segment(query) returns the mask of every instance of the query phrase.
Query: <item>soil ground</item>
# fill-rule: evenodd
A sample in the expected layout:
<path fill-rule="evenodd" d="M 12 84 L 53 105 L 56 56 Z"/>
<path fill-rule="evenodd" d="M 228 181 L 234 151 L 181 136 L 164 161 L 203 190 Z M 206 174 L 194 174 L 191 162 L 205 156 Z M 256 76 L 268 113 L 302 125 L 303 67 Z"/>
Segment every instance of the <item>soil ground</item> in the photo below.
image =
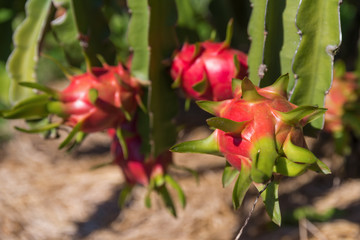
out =
<path fill-rule="evenodd" d="M 176 164 L 193 168 L 200 174 L 198 183 L 191 174 L 171 168 L 170 172 L 183 188 L 187 197 L 187 207 L 183 209 L 177 205 L 178 217 L 173 219 L 156 195 L 152 194 L 152 207 L 149 209 L 144 206 L 145 187 L 136 187 L 125 207 L 120 209 L 117 203 L 118 196 L 123 186 L 124 179 L 117 166 L 110 165 L 91 171 L 92 166 L 111 161 L 109 150 L 110 139 L 104 134 L 92 134 L 80 148 L 71 153 L 56 149 L 61 140 L 44 140 L 41 136 L 25 134 L 14 131 L 11 140 L 0 144 L 0 239 L 15 240 L 19 239 L 50 240 L 60 239 L 111 240 L 115 239 L 130 240 L 165 240 L 169 239 L 190 240 L 201 239 L 227 240 L 234 239 L 253 205 L 257 193 L 253 186 L 249 191 L 240 210 L 234 211 L 232 207 L 231 192 L 232 186 L 222 189 L 221 178 L 224 158 L 193 154 L 174 154 Z M 333 175 L 323 176 L 309 172 L 296 178 L 288 179 L 284 178 L 280 185 L 280 203 L 284 224 L 280 228 L 271 223 L 264 210 L 263 203 L 259 201 L 241 239 L 267 240 L 274 239 L 287 240 L 324 239 L 333 240 L 337 239 L 356 240 L 360 239 L 360 179 L 344 177 L 344 159 L 333 153 L 333 146 L 328 140 L 321 144 L 311 144 L 317 148 L 320 158 L 331 167 Z M 183 135 L 180 141 L 203 138 L 208 135 L 208 129 L 201 127 Z M 294 210 L 307 206 L 309 210 L 306 218 L 299 222 L 294 216 Z M 11 124 L 21 124 L 19 121 Z"/>

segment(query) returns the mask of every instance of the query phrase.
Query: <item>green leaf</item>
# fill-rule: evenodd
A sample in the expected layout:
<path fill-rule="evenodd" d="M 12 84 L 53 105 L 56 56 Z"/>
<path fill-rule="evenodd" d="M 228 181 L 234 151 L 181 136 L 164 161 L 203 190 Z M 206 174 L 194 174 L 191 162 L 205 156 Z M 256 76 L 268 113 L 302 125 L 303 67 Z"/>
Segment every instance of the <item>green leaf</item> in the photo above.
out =
<path fill-rule="evenodd" d="M 300 32 L 301 40 L 294 59 L 293 68 L 296 75 L 296 81 L 294 91 L 290 101 L 298 105 L 314 105 L 320 107 L 324 107 L 324 102 L 325 94 L 330 87 L 333 71 L 333 61 L 335 53 L 339 46 L 341 37 L 339 22 L 339 0 L 320 0 L 316 1 L 308 0 L 302 0 L 297 14 L 296 21 L 297 26 Z M 321 129 L 323 126 L 323 118 L 320 118 L 310 124 L 315 129 Z"/>
<path fill-rule="evenodd" d="M 10 96 L 11 101 L 16 102 L 33 94 L 33 92 L 29 89 L 23 88 L 18 85 L 19 82 L 36 82 L 35 73 L 35 69 L 38 58 L 39 45 L 51 4 L 51 0 L 28 0 L 25 7 L 26 11 L 26 18 L 17 28 L 13 35 L 14 49 L 7 61 L 7 68 L 11 79 Z"/>
<path fill-rule="evenodd" d="M 254 142 L 255 148 L 252 149 L 251 154 L 251 158 L 253 159 L 252 163 L 251 172 L 251 177 L 253 181 L 259 183 L 263 183 L 267 181 L 272 177 L 273 167 L 278 156 L 278 153 L 276 149 L 276 143 L 271 135 L 267 136 L 261 138 Z"/>
<path fill-rule="evenodd" d="M 241 97 L 242 93 L 241 84 L 242 86 L 242 80 L 238 79 L 232 79 L 232 88 L 233 96 L 236 97 Z M 236 59 L 238 58 L 233 58 Z"/>
<path fill-rule="evenodd" d="M 261 100 L 266 99 L 256 91 L 258 90 L 256 89 L 254 84 L 246 77 L 242 80 L 242 86 L 241 84 L 242 90 L 242 97 L 244 100 L 252 102 Z"/>
<path fill-rule="evenodd" d="M 150 195 L 151 191 L 148 191 L 148 192 L 145 197 L 144 199 L 145 203 L 144 201 L 146 207 L 149 208 L 151 208 L 152 203 L 151 205 L 151 199 Z"/>
<path fill-rule="evenodd" d="M 110 161 L 102 163 L 96 164 L 90 167 L 90 170 L 95 170 L 108 166 L 113 164 L 113 160 Z"/>
<path fill-rule="evenodd" d="M 115 48 L 109 38 L 110 32 L 106 19 L 103 14 L 102 9 L 103 0 L 71 0 L 71 8 L 75 17 L 75 20 L 78 33 L 78 37 L 80 40 L 80 44 L 83 48 L 84 53 L 88 62 L 88 67 L 93 66 L 101 66 L 101 64 L 96 55 L 102 55 L 108 64 L 113 64 L 115 61 Z"/>
<path fill-rule="evenodd" d="M 282 120 L 287 123 L 290 124 L 296 124 L 300 122 L 303 119 L 307 117 L 307 122 L 309 122 L 314 119 L 325 113 L 326 109 L 312 106 L 301 106 L 287 112 L 283 112 L 277 111 L 275 112 L 280 115 Z"/>
<path fill-rule="evenodd" d="M 331 170 L 329 169 L 327 165 L 318 159 L 317 159 L 315 163 L 309 167 L 309 169 L 314 171 L 317 172 L 324 174 L 331 174 Z"/>
<path fill-rule="evenodd" d="M 175 206 L 173 202 L 172 198 L 168 191 L 168 190 L 164 184 L 163 186 L 156 188 L 156 190 L 160 195 L 164 202 L 167 208 L 174 217 L 176 217 L 177 216 Z"/>
<path fill-rule="evenodd" d="M 292 177 L 297 176 L 303 173 L 309 166 L 308 164 L 298 163 L 296 163 L 284 157 L 281 157 L 277 159 L 274 167 L 274 172 L 278 173 L 285 176 L 289 176 Z"/>
<path fill-rule="evenodd" d="M 287 158 L 293 162 L 311 164 L 316 163 L 318 159 L 316 157 L 311 151 L 305 148 L 296 145 L 292 143 L 291 138 L 291 132 L 283 144 L 283 150 Z"/>
<path fill-rule="evenodd" d="M 128 38 L 129 44 L 133 50 L 133 55 L 131 67 L 131 71 L 132 75 L 139 79 L 144 84 L 149 84 L 149 68 L 150 64 L 149 62 L 150 58 L 149 43 L 150 13 L 148 4 L 148 0 L 127 0 L 128 6 L 131 12 L 131 16 L 129 25 L 128 30 Z M 151 9 L 152 11 L 155 9 Z"/>
<path fill-rule="evenodd" d="M 27 119 L 38 119 L 43 118 L 48 116 L 49 114 L 46 107 L 47 103 L 48 100 L 44 100 L 39 98 L 31 98 L 31 101 L 27 102 L 26 104 L 22 104 L 19 106 L 8 111 L 3 111 L 2 113 L 2 117 L 9 119 L 22 119 L 20 118 Z"/>
<path fill-rule="evenodd" d="M 192 86 L 193 90 L 200 94 L 204 94 L 206 91 L 208 87 L 208 81 L 206 77 L 206 75 L 205 73 L 203 79 L 199 82 L 198 82 Z"/>
<path fill-rule="evenodd" d="M 165 175 L 165 182 L 169 184 L 171 187 L 175 189 L 178 195 L 178 197 L 182 207 L 184 208 L 186 205 L 186 197 L 181 187 L 169 174 Z"/>
<path fill-rule="evenodd" d="M 173 89 L 178 88 L 181 86 L 181 79 L 182 75 L 181 72 L 180 72 L 175 80 L 172 84 L 171 86 Z"/>
<path fill-rule="evenodd" d="M 247 123 L 251 121 L 252 120 L 248 121 L 239 122 L 233 121 L 229 119 L 218 117 L 213 117 L 206 120 L 208 125 L 213 128 L 219 129 L 227 133 L 231 133 L 235 135 L 240 135 L 243 130 L 246 126 Z"/>
<path fill-rule="evenodd" d="M 77 133 L 80 132 L 81 127 L 82 123 L 83 122 L 80 122 L 76 124 L 72 130 L 65 139 L 59 146 L 58 148 L 61 149 L 63 148 L 70 143 Z"/>
<path fill-rule="evenodd" d="M 202 101 L 197 101 L 196 103 L 200 108 L 209 113 L 213 115 L 218 115 L 219 111 L 223 105 L 224 101 L 208 101 L 200 100 Z"/>
<path fill-rule="evenodd" d="M 46 103 L 47 102 L 49 101 L 50 96 L 46 94 L 41 94 L 39 95 L 35 95 L 25 99 L 17 103 L 13 108 L 13 109 L 17 109 L 21 107 L 24 107 L 28 105 L 36 104 L 42 102 Z"/>
<path fill-rule="evenodd" d="M 248 30 L 249 36 L 251 40 L 251 45 L 249 50 L 248 59 L 248 67 L 249 77 L 255 85 L 259 85 L 260 80 L 259 73 L 259 69 L 263 62 L 263 57 L 265 37 L 265 25 L 266 7 L 269 0 L 250 0 L 251 4 L 253 8 L 248 26 Z"/>
<path fill-rule="evenodd" d="M 274 83 L 267 87 L 267 89 L 273 89 L 271 90 L 279 94 L 287 99 L 288 97 L 287 91 L 289 80 L 289 75 L 290 74 L 286 73 L 277 78 L 277 79 Z"/>
<path fill-rule="evenodd" d="M 223 47 L 228 47 L 230 46 L 233 34 L 233 24 L 234 20 L 231 18 L 228 23 L 226 30 L 226 37 L 223 43 Z"/>
<path fill-rule="evenodd" d="M 279 182 L 275 180 L 274 179 L 267 187 L 261 195 L 262 198 L 265 205 L 266 212 L 267 212 L 272 221 L 276 224 L 280 226 L 281 224 L 281 215 L 279 201 L 278 194 Z M 261 184 L 257 185 L 256 186 L 259 191 L 263 189 L 265 185 Z"/>
<path fill-rule="evenodd" d="M 247 165 L 243 164 L 233 190 L 233 196 L 232 194 L 233 201 L 233 205 L 235 209 L 238 209 L 241 205 L 246 193 L 250 186 L 252 181 L 251 182 L 250 173 L 250 166 L 245 166 Z"/>
<path fill-rule="evenodd" d="M 120 144 L 123 153 L 124 159 L 127 159 L 128 157 L 128 148 L 121 128 L 117 128 L 116 131 L 116 135 Z"/>
<path fill-rule="evenodd" d="M 239 173 L 239 171 L 233 167 L 226 161 L 226 165 L 223 172 L 222 177 L 222 184 L 224 188 L 228 186 L 236 177 Z"/>
<path fill-rule="evenodd" d="M 19 85 L 30 88 L 39 90 L 50 95 L 51 96 L 57 98 L 59 98 L 59 92 L 56 90 L 46 86 L 42 85 L 38 83 L 32 82 L 19 82 Z"/>
<path fill-rule="evenodd" d="M 210 154 L 218 156 L 221 156 L 221 152 L 220 154 L 219 149 L 217 141 L 217 135 L 215 130 L 209 137 L 208 137 L 204 139 L 185 142 L 177 144 L 170 148 L 170 151 L 185 153 L 183 152 L 196 153 L 203 153 Z"/>
<path fill-rule="evenodd" d="M 284 10 L 282 14 L 283 36 L 282 44 L 282 48 L 280 52 L 280 58 L 281 74 L 289 73 L 289 82 L 287 90 L 289 91 L 292 90 L 295 83 L 295 79 L 292 67 L 293 58 L 294 58 L 296 50 L 300 41 L 300 37 L 297 32 L 299 32 L 295 24 L 296 13 L 297 13 L 300 0 L 293 0 L 289 1 L 286 1 L 286 5 Z"/>
<path fill-rule="evenodd" d="M 48 112 L 54 114 L 64 118 L 68 115 L 64 112 L 64 103 L 63 103 L 60 101 L 49 101 L 46 106 Z"/>
<path fill-rule="evenodd" d="M 44 132 L 58 127 L 62 124 L 60 123 L 50 123 L 52 124 L 48 124 L 39 128 L 27 129 L 22 128 L 18 127 L 15 127 L 15 129 L 17 129 L 19 131 L 27 133 L 39 133 Z"/>
<path fill-rule="evenodd" d="M 98 94 L 99 94 L 97 89 L 93 88 L 92 88 L 88 91 L 88 95 L 89 99 L 92 104 L 95 104 L 97 99 L 98 99 Z"/>
<path fill-rule="evenodd" d="M 80 67 L 81 63 L 84 61 L 84 57 L 78 36 L 79 36 L 75 21 L 73 10 L 69 0 L 63 0 L 59 1 L 56 1 L 56 6 L 60 6 L 65 9 L 64 14 L 58 17 L 51 22 L 51 28 L 56 39 L 60 46 L 63 50 L 67 61 L 71 65 L 75 67 Z"/>
<path fill-rule="evenodd" d="M 131 192 L 133 188 L 133 185 L 128 185 L 127 183 L 124 188 L 121 190 L 118 200 L 118 204 L 120 208 L 123 208 L 125 205 L 127 199 L 128 199 Z"/>

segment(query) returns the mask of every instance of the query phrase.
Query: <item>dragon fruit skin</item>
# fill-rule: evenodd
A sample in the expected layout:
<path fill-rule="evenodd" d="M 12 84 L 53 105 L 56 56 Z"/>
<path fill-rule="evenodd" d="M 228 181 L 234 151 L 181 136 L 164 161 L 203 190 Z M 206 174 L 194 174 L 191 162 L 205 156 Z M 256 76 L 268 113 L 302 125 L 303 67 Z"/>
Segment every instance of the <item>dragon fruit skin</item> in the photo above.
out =
<path fill-rule="evenodd" d="M 125 177 L 127 183 L 131 185 L 140 184 L 144 186 L 148 186 L 151 179 L 155 178 L 157 176 L 163 176 L 166 172 L 167 167 L 172 161 L 172 153 L 168 151 L 162 154 L 155 158 L 150 157 L 146 158 L 141 152 L 141 139 L 139 135 L 135 134 L 131 136 L 125 138 L 128 154 L 127 158 L 125 157 L 123 149 L 118 139 L 114 133 L 114 131 L 108 132 L 113 137 L 113 141 L 111 146 L 111 150 L 115 157 L 113 162 L 118 165 L 121 169 Z"/>
<path fill-rule="evenodd" d="M 230 48 L 222 43 L 215 43 L 210 41 L 206 41 L 199 44 L 198 47 L 194 44 L 184 44 L 180 52 L 176 54 L 171 67 L 171 75 L 174 80 L 179 79 L 181 87 L 185 93 L 187 97 L 199 100 L 211 100 L 218 101 L 232 98 L 231 82 L 233 78 L 241 78 L 241 79 L 247 75 L 247 55 L 240 51 Z M 236 66 L 234 59 L 235 56 L 239 64 Z M 196 87 L 198 85 L 198 90 Z"/>
<path fill-rule="evenodd" d="M 240 91 L 234 91 L 235 97 L 221 102 L 199 101 L 197 105 L 216 116 L 207 120 L 209 126 L 216 129 L 211 136 L 205 139 L 182 143 L 175 146 L 170 150 L 180 152 L 221 153 L 231 165 L 240 171 L 244 167 L 251 170 L 251 177 L 254 182 L 263 183 L 270 179 L 273 172 L 289 176 L 301 175 L 308 167 L 317 171 L 330 172 L 307 148 L 302 130 L 305 124 L 317 116 L 324 113 L 324 109 L 308 106 L 298 107 L 288 101 L 286 91 L 287 87 L 288 75 L 283 75 L 273 85 L 262 89 L 256 88 L 246 77 L 242 82 Z"/>
<path fill-rule="evenodd" d="M 79 75 L 72 76 L 69 84 L 65 89 L 60 92 L 60 104 L 61 108 L 60 115 L 64 117 L 66 124 L 73 127 L 81 121 L 81 131 L 88 133 L 99 131 L 118 126 L 126 120 L 126 114 L 132 115 L 135 111 L 138 105 L 139 96 L 141 92 L 140 87 L 136 80 L 120 65 L 114 66 L 110 66 L 106 65 L 102 67 L 95 67 L 89 72 Z M 91 89 L 95 89 L 97 93 L 96 102 L 92 102 L 89 93 Z"/>
<path fill-rule="evenodd" d="M 338 77 L 334 77 L 333 82 L 331 88 L 329 92 L 325 98 L 325 106 L 328 110 L 325 114 L 325 123 L 324 130 L 331 133 L 334 133 L 342 131 L 344 126 L 342 119 L 344 112 L 344 108 L 345 104 L 351 102 L 355 102 L 357 98 L 356 93 L 358 87 L 357 82 L 357 78 L 355 74 L 350 72 L 345 72 L 344 76 Z"/>

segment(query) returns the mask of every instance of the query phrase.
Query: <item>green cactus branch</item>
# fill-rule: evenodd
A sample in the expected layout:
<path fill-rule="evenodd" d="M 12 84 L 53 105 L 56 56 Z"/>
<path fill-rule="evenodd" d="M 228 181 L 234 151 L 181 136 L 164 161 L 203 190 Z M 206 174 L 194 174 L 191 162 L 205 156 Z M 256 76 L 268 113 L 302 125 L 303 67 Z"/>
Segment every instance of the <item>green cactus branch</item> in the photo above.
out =
<path fill-rule="evenodd" d="M 250 0 L 251 4 L 253 8 L 252 11 L 250 21 L 248 27 L 248 31 L 251 42 L 251 44 L 248 56 L 248 65 L 249 77 L 254 84 L 258 85 L 262 77 L 259 76 L 259 72 L 263 72 L 262 68 L 264 47 L 265 40 L 266 36 L 265 31 L 265 21 L 266 11 L 268 0 Z"/>
<path fill-rule="evenodd" d="M 298 105 L 315 105 L 319 107 L 324 107 L 324 102 L 325 94 L 330 87 L 333 75 L 333 62 L 335 53 L 340 44 L 341 38 L 339 5 L 341 1 L 337 0 L 321 0 L 317 1 L 307 0 L 302 0 L 295 20 L 300 32 L 301 40 L 294 59 L 293 68 L 296 75 L 295 87 L 290 101 Z M 311 123 L 312 128 L 321 129 L 323 125 L 323 118 L 319 118 Z"/>
<path fill-rule="evenodd" d="M 152 154 L 156 156 L 169 149 L 176 141 L 177 134 L 173 119 L 177 113 L 177 102 L 175 93 L 171 87 L 172 80 L 166 70 L 166 67 L 163 62 L 171 56 L 172 52 L 176 45 L 175 36 L 175 24 L 177 18 L 175 0 L 150 0 L 149 5 L 151 9 L 149 42 L 151 47 L 150 76 L 151 82 L 150 109 L 149 109 L 151 117 L 151 137 L 153 141 Z"/>
<path fill-rule="evenodd" d="M 79 67 L 84 60 L 84 56 L 80 44 L 78 37 L 78 31 L 76 27 L 75 18 L 74 19 L 73 9 L 70 4 L 70 0 L 63 0 L 61 1 L 57 0 L 53 0 L 55 6 L 63 8 L 67 11 L 62 15 L 55 19 L 51 23 L 51 28 L 54 35 L 59 44 L 62 48 L 64 52 L 66 59 L 70 65 L 75 67 Z"/>
<path fill-rule="evenodd" d="M 128 38 L 129 44 L 133 51 L 131 70 L 132 75 L 136 77 L 144 84 L 149 84 L 149 66 L 150 62 L 149 39 L 150 10 L 149 9 L 147 0 L 128 0 L 127 2 L 131 16 L 129 25 L 128 30 Z"/>
<path fill-rule="evenodd" d="M 101 66 L 101 63 L 98 59 L 97 55 L 101 55 L 105 59 L 107 63 L 114 64 L 115 60 L 115 48 L 109 38 L 110 32 L 107 22 L 101 10 L 103 2 L 102 0 L 71 0 L 71 6 L 73 10 L 75 20 L 79 36 L 80 44 L 82 47 L 87 60 L 89 66 Z"/>
<path fill-rule="evenodd" d="M 19 82 L 36 82 L 35 70 L 38 59 L 38 51 L 40 42 L 46 22 L 47 17 L 51 6 L 51 0 L 29 0 L 26 4 L 26 18 L 17 29 L 13 35 L 14 49 L 7 62 L 7 69 L 11 78 L 10 97 L 12 102 L 16 102 L 29 96 L 32 94 L 32 89 L 24 88 L 18 85 Z"/>
<path fill-rule="evenodd" d="M 298 8 L 300 0 L 294 0 L 290 1 L 286 1 L 286 6 L 284 10 L 282 15 L 283 31 L 283 44 L 282 48 L 280 52 L 280 56 L 281 74 L 289 73 L 289 77 L 288 92 L 293 88 L 295 80 L 294 74 L 292 69 L 292 65 L 296 50 L 300 41 L 300 37 L 297 32 L 299 30 L 296 28 L 295 21 L 296 15 Z"/>

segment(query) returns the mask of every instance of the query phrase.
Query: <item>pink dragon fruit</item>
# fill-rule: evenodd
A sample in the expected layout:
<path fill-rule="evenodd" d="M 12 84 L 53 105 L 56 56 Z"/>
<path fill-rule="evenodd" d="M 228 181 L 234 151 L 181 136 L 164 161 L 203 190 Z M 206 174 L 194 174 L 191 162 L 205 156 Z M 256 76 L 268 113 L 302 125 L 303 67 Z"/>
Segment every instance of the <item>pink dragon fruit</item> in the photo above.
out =
<path fill-rule="evenodd" d="M 316 171 L 329 172 L 328 168 L 307 149 L 302 130 L 304 125 L 318 116 L 324 113 L 325 109 L 309 106 L 298 107 L 287 100 L 287 92 L 288 75 L 283 75 L 272 85 L 258 90 L 246 77 L 240 84 L 233 84 L 235 98 L 219 102 L 199 101 L 198 105 L 205 110 L 217 116 L 207 120 L 209 126 L 216 129 L 211 136 L 205 139 L 181 143 L 172 147 L 171 151 L 184 152 L 196 152 L 223 155 L 232 166 L 246 174 L 255 182 L 263 183 L 270 179 L 274 172 L 288 176 L 297 176 L 309 168 Z"/>
<path fill-rule="evenodd" d="M 199 44 L 184 44 L 180 52 L 176 54 L 171 67 L 171 76 L 175 81 L 173 86 L 180 86 L 188 98 L 192 98 L 198 100 L 209 100 L 218 101 L 232 98 L 231 82 L 233 78 L 244 78 L 247 74 L 247 55 L 240 51 L 229 48 L 229 46 L 226 42 L 220 43 L 215 43 L 210 41 L 206 41 Z"/>
<path fill-rule="evenodd" d="M 87 133 L 101 131 L 110 128 L 115 128 L 133 115 L 140 101 L 141 88 L 139 84 L 135 78 L 131 77 L 129 72 L 120 64 L 116 66 L 105 65 L 102 67 L 95 67 L 91 69 L 91 72 L 87 72 L 83 74 L 70 77 L 70 84 L 63 90 L 59 94 L 59 101 L 48 103 L 48 110 L 57 114 L 64 118 L 65 124 L 73 127 L 80 123 L 81 125 L 80 130 Z"/>
<path fill-rule="evenodd" d="M 172 199 L 172 197 L 168 190 L 167 186 L 171 186 L 177 193 L 181 205 L 185 208 L 186 202 L 185 195 L 179 184 L 167 172 L 168 167 L 172 162 L 172 153 L 168 150 L 155 157 L 151 156 L 146 156 L 141 153 L 141 148 L 142 140 L 140 136 L 136 131 L 134 121 L 121 125 L 121 130 L 109 129 L 109 134 L 113 139 L 111 150 L 114 156 L 114 163 L 119 166 L 122 171 L 126 181 L 123 189 L 120 195 L 119 200 L 120 205 L 123 205 L 132 189 L 137 184 L 147 187 L 147 194 L 145 198 L 146 207 L 151 207 L 150 193 L 155 191 L 163 200 L 170 213 L 176 216 L 176 209 Z"/>
<path fill-rule="evenodd" d="M 26 82 L 20 83 L 22 86 L 38 89 L 44 93 L 33 96 L 20 102 L 11 109 L 0 113 L 3 117 L 11 119 L 23 118 L 26 119 L 41 119 L 53 114 L 60 116 L 64 120 L 60 123 L 54 123 L 38 129 L 39 132 L 56 127 L 63 123 L 74 128 L 74 134 L 79 131 L 86 133 L 90 133 L 111 128 L 117 128 L 123 123 L 131 119 L 136 111 L 138 106 L 142 107 L 141 97 L 142 91 L 139 82 L 120 64 L 116 66 L 110 66 L 105 64 L 103 67 L 94 67 L 89 71 L 83 74 L 72 76 L 68 76 L 70 83 L 64 90 L 58 91 L 36 83 L 30 83 Z M 35 128 L 30 132 L 38 132 Z"/>
<path fill-rule="evenodd" d="M 344 106 L 349 103 L 355 102 L 357 100 L 357 96 L 356 92 L 358 88 L 357 82 L 357 78 L 354 74 L 350 72 L 346 72 L 343 76 L 335 76 L 333 80 L 332 86 L 328 94 L 325 98 L 325 106 L 328 110 L 325 114 L 325 123 L 324 130 L 325 130 L 331 133 L 335 133 L 343 131 L 344 126 L 342 118 L 344 114 Z"/>
<path fill-rule="evenodd" d="M 115 157 L 114 162 L 116 164 L 120 167 L 125 177 L 127 183 L 131 185 L 140 184 L 144 186 L 148 186 L 150 181 L 158 176 L 164 176 L 169 165 L 172 161 L 172 153 L 168 151 L 155 158 L 151 157 L 146 158 L 141 152 L 141 139 L 139 135 L 134 133 L 131 135 L 125 138 L 125 143 L 127 150 L 125 154 L 124 149 L 115 133 L 114 128 L 109 131 L 110 136 L 113 136 L 113 141 L 111 146 L 111 150 Z"/>

